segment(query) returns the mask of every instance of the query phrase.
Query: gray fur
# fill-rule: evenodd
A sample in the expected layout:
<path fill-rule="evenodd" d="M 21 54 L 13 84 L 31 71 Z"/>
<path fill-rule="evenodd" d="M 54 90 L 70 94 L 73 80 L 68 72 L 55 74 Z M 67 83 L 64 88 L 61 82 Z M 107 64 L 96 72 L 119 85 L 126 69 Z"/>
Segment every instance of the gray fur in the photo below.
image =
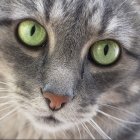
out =
<path fill-rule="evenodd" d="M 95 139 L 107 139 L 107 137 L 99 135 L 98 131 L 93 128 L 90 121 L 92 118 L 111 139 L 139 139 L 140 109 L 140 21 L 140 4 L 139 0 L 11 0 L 1 0 L 0 3 L 0 138 L 3 139 L 35 139 L 86 139 L 90 139 L 95 137 Z M 35 19 L 47 29 L 49 41 L 36 52 L 23 45 L 16 37 L 16 29 L 20 21 L 28 18 Z M 88 59 L 88 52 L 91 45 L 97 41 L 106 39 L 112 39 L 117 41 L 120 45 L 122 49 L 121 57 L 117 63 L 109 67 L 100 67 Z M 57 112 L 52 112 L 47 105 L 40 92 L 40 88 L 44 88 L 53 93 L 75 97 L 74 99 Z M 106 116 L 98 111 L 100 110 L 120 119 L 119 121 Z M 14 113 L 4 116 L 14 109 L 16 109 Z M 51 116 L 54 116 L 57 121 L 51 121 Z M 1 104 L 6 103 L 5 106 Z M 7 109 L 4 107 L 10 107 Z"/>

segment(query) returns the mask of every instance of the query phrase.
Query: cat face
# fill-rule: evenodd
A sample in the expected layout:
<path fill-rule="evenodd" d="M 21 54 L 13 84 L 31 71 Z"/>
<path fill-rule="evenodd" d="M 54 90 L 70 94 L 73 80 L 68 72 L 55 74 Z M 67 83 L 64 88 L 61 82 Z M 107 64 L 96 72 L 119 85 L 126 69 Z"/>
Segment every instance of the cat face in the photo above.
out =
<path fill-rule="evenodd" d="M 0 73 L 0 87 L 8 90 L 7 92 L 0 95 L 1 96 L 8 96 L 7 101 L 12 103 L 22 115 L 24 115 L 32 121 L 38 127 L 52 131 L 59 129 L 62 127 L 69 127 L 77 123 L 83 122 L 89 120 L 98 114 L 98 111 L 106 104 L 112 104 L 118 106 L 130 104 L 138 97 L 139 89 L 140 67 L 139 54 L 140 56 L 140 18 L 137 5 L 135 5 L 134 1 L 116 0 L 91 0 L 87 1 L 81 0 L 38 0 L 32 1 L 26 0 L 22 1 L 18 0 L 1 0 L 0 3 Z M 42 92 L 54 94 L 53 95 L 69 97 L 70 100 L 62 107 L 58 110 L 50 110 L 50 102 L 47 101 L 42 94 Z M 31 34 L 35 34 L 36 30 L 42 35 L 39 39 L 39 34 L 29 40 L 28 34 L 24 33 L 24 28 L 27 25 Z M 116 47 L 115 48 L 115 52 L 113 52 L 112 46 L 117 46 L 118 52 L 115 59 L 112 53 L 116 54 Z M 106 55 L 111 54 L 109 57 L 109 63 L 105 56 L 102 58 L 106 51 Z M 35 23 L 36 28 L 32 26 Z M 21 26 L 21 32 L 19 31 Z"/>

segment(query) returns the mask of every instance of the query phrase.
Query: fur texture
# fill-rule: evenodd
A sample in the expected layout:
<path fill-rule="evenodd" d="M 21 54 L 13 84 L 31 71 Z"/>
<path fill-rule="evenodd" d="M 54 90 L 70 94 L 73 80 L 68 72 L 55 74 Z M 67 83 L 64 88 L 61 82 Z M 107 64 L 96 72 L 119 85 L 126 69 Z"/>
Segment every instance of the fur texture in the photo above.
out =
<path fill-rule="evenodd" d="M 139 0 L 11 0 L 0 0 L 0 138 L 3 139 L 52 139 L 110 139 L 138 139 L 140 131 L 139 127 L 140 123 L 140 55 L 140 4 Z M 120 59 L 116 64 L 108 67 L 99 67 L 87 58 L 90 46 L 99 40 L 109 39 L 116 40 L 120 45 L 122 50 Z M 20 21 L 25 19 L 33 19 L 39 22 L 46 30 L 48 34 L 48 42 L 38 50 L 32 50 L 20 43 L 17 38 L 16 29 Z M 75 95 L 74 99 L 57 112 L 50 110 L 43 97 L 40 91 L 41 87 L 46 87 L 49 91 L 63 95 Z"/>

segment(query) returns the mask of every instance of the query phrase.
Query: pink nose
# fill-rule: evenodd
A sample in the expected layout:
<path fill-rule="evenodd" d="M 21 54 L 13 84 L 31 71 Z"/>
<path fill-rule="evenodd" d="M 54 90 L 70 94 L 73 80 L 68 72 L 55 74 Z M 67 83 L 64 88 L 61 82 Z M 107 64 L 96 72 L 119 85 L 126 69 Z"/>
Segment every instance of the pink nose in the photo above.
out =
<path fill-rule="evenodd" d="M 43 95 L 45 99 L 49 100 L 48 104 L 51 110 L 52 109 L 54 111 L 58 110 L 62 108 L 64 104 L 68 103 L 70 101 L 70 97 L 68 96 L 62 96 L 47 92 L 46 91 Z"/>

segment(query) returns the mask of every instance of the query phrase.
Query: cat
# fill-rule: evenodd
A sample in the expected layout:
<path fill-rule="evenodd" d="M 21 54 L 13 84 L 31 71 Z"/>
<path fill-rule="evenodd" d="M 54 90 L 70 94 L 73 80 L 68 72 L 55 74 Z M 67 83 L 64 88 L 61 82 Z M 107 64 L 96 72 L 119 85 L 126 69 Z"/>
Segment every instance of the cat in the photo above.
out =
<path fill-rule="evenodd" d="M 117 140 L 122 139 L 140 139 L 140 45 L 140 0 L 11 0 L 1 0 L 0 3 L 0 139 L 112 139 Z"/>

